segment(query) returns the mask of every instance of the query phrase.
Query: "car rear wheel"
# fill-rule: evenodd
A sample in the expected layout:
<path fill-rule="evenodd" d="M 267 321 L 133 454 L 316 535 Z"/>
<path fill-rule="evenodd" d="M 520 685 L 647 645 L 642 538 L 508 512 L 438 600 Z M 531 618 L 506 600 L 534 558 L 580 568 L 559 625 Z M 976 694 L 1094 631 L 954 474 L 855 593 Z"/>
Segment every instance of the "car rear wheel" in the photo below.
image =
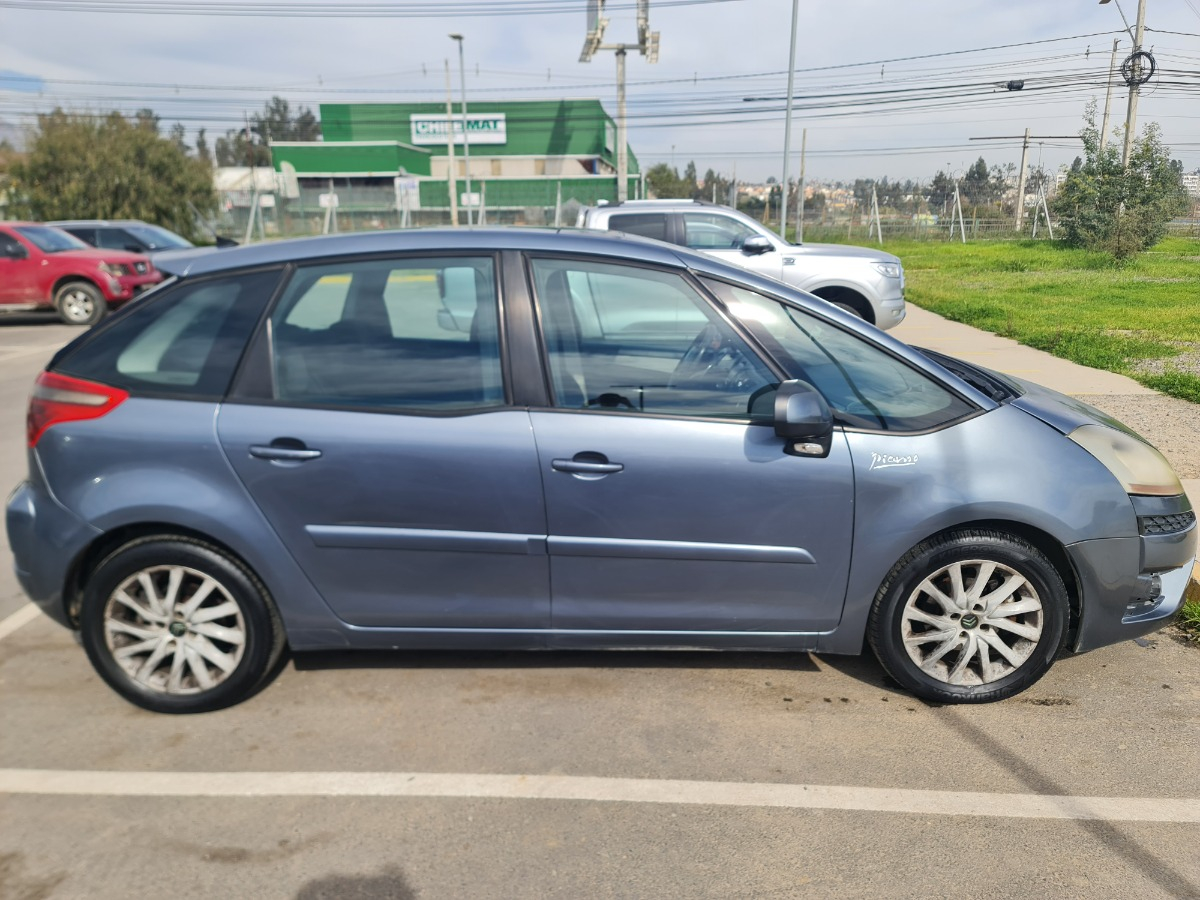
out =
<path fill-rule="evenodd" d="M 1062 643 L 1068 608 L 1067 592 L 1060 574 L 1039 550 L 1024 540 L 1000 532 L 965 530 L 938 537 L 915 547 L 894 567 L 878 593 L 871 612 L 868 639 L 885 670 L 895 680 L 922 699 L 944 703 L 981 703 L 1009 698 L 1033 684 L 1049 669 Z"/>
<path fill-rule="evenodd" d="M 61 286 L 55 296 L 55 307 L 61 319 L 67 324 L 81 326 L 90 326 L 100 321 L 108 311 L 107 303 L 98 288 L 88 282 L 74 281 Z"/>
<path fill-rule="evenodd" d="M 189 538 L 165 535 L 133 541 L 106 558 L 87 581 L 80 619 L 82 640 L 93 666 L 109 685 L 134 704 L 153 711 L 171 713 L 203 712 L 230 706 L 250 696 L 271 673 L 284 648 L 284 634 L 278 615 L 262 584 L 244 565 L 211 546 Z"/>

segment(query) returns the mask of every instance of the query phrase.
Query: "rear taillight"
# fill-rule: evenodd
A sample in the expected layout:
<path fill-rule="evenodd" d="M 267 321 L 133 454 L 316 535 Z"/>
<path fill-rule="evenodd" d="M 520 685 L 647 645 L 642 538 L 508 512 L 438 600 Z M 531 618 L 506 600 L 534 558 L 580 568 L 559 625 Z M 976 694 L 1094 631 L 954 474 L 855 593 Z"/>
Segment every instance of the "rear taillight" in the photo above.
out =
<path fill-rule="evenodd" d="M 27 418 L 27 439 L 29 447 L 34 447 L 48 428 L 60 423 L 100 418 L 129 398 L 128 392 L 120 389 L 47 371 L 40 374 L 36 381 L 30 400 Z"/>

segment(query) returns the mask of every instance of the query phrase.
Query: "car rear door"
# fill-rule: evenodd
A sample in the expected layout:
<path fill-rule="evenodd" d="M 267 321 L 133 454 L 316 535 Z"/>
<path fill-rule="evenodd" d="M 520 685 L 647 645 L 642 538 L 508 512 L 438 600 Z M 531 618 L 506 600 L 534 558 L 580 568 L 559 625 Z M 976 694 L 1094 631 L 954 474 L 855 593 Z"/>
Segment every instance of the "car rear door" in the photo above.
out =
<path fill-rule="evenodd" d="M 352 625 L 391 628 L 539 631 L 549 625 L 549 591 L 541 481 L 528 412 L 511 405 L 499 337 L 501 308 L 496 259 L 487 254 L 400 256 L 299 267 L 276 305 L 231 399 L 220 411 L 219 435 L 233 467 L 299 563 L 339 617 Z"/>
<path fill-rule="evenodd" d="M 588 259 L 534 258 L 530 266 L 554 397 L 550 407 L 531 412 L 546 497 L 555 641 L 561 644 L 596 642 L 598 632 L 616 634 L 618 641 L 677 643 L 692 639 L 743 645 L 809 644 L 801 634 L 829 630 L 839 621 L 847 581 L 853 521 L 853 475 L 845 436 L 838 430 L 827 458 L 790 456 L 771 425 L 777 374 L 682 272 Z"/>

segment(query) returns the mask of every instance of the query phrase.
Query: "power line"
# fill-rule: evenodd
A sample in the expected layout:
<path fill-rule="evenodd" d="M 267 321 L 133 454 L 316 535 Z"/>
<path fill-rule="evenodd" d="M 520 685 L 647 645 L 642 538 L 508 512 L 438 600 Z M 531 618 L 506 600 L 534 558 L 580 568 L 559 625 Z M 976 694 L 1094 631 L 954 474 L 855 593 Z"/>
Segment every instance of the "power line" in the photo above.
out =
<path fill-rule="evenodd" d="M 175 2 L 123 0 L 0 0 L 0 7 L 43 12 L 74 12 L 119 14 L 235 17 L 338 18 L 408 18 L 489 17 L 537 15 L 578 14 L 581 10 L 577 0 L 450 0 L 446 2 L 333 3 L 327 2 L 299 3 L 294 0 L 245 2 L 199 2 L 195 0 Z M 740 2 L 745 0 L 656 0 L 658 8 L 683 7 Z M 618 0 L 606 7 L 606 11 L 635 11 L 638 4 L 629 0 Z"/>

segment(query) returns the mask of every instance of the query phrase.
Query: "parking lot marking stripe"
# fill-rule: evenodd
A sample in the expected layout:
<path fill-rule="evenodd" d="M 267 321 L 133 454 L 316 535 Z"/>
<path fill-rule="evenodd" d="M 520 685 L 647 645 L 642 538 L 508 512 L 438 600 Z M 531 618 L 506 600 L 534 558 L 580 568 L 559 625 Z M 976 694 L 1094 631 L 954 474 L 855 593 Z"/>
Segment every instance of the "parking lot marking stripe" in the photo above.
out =
<path fill-rule="evenodd" d="M 899 789 L 846 786 L 639 779 L 544 775 L 356 772 L 160 772 L 0 769 L 0 793 L 34 795 L 130 796 L 143 797 L 396 797 L 535 800 L 701 805 L 833 810 L 1009 818 L 1200 823 L 1200 798 L 1089 797 Z"/>
<path fill-rule="evenodd" d="M 40 609 L 30 601 L 15 612 L 0 621 L 0 640 L 2 640 L 23 626 L 39 617 Z"/>

